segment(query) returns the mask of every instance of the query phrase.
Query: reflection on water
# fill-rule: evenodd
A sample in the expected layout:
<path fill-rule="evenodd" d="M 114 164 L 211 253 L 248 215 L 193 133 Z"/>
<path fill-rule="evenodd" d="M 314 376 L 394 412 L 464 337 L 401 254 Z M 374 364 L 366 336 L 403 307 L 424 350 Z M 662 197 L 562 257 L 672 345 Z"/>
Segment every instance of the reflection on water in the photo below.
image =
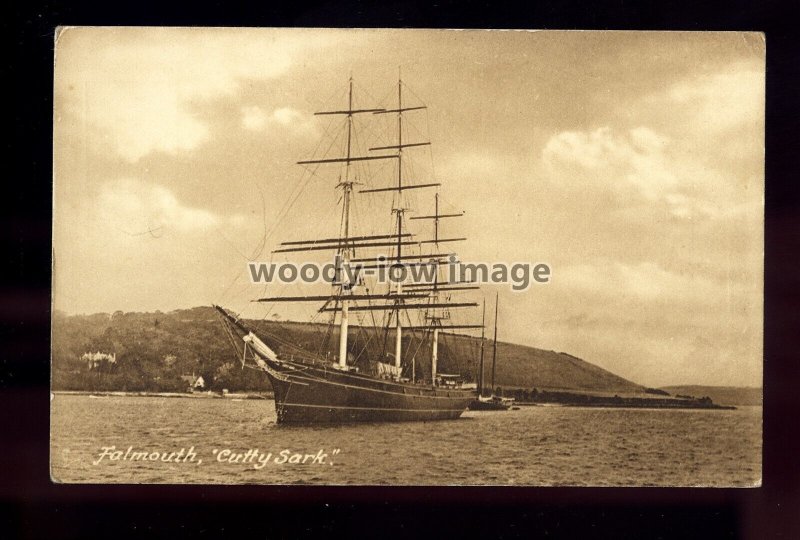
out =
<path fill-rule="evenodd" d="M 51 406 L 51 467 L 54 480 L 66 482 L 160 483 L 355 484 L 489 484 L 606 486 L 611 485 L 752 486 L 761 480 L 761 407 L 743 407 L 735 411 L 611 409 L 552 407 L 523 407 L 516 411 L 466 412 L 460 420 L 423 423 L 397 423 L 317 427 L 277 426 L 273 401 L 110 396 L 101 398 L 58 394 Z M 131 461 L 104 459 L 94 466 L 103 446 L 125 451 L 176 452 L 193 446 L 198 458 L 193 462 Z M 260 470 L 251 463 L 221 463 L 215 458 L 220 450 L 273 456 Z M 290 454 L 328 454 L 325 463 L 277 463 L 273 461 L 285 450 Z"/>

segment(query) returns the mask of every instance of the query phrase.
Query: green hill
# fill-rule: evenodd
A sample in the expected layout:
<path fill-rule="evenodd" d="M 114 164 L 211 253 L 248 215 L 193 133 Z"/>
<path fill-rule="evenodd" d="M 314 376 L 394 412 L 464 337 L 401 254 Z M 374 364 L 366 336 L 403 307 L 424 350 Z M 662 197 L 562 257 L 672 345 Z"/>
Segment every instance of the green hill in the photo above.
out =
<path fill-rule="evenodd" d="M 496 383 L 501 386 L 509 386 L 544 389 L 577 390 L 614 393 L 643 393 L 645 388 L 599 367 L 567 353 L 544 350 L 520 345 L 498 342 Z"/>
<path fill-rule="evenodd" d="M 746 387 L 713 386 L 691 385 L 683 385 L 681 386 L 672 386 L 662 387 L 661 389 L 675 395 L 683 395 L 697 397 L 708 396 L 716 403 L 727 405 L 742 405 L 740 406 L 762 405 L 763 399 L 763 395 L 762 388 Z"/>
<path fill-rule="evenodd" d="M 250 370 L 242 369 L 216 313 L 208 306 L 163 313 L 122 313 L 66 316 L 57 312 L 53 317 L 52 340 L 52 386 L 57 390 L 183 391 L 186 384 L 180 376 L 190 373 L 202 375 L 210 389 L 249 390 L 269 390 L 268 379 Z M 645 388 L 569 354 L 502 342 L 498 344 L 496 386 L 549 389 L 607 393 L 642 393 Z M 337 351 L 338 331 L 322 324 L 270 321 L 247 321 L 279 354 L 300 356 L 310 351 L 331 358 Z M 444 334 L 440 340 L 439 372 L 458 373 L 471 382 L 476 380 L 480 341 L 470 336 Z M 351 327 L 350 352 L 357 366 L 361 358 L 385 358 L 390 362 L 395 338 L 390 334 L 385 340 L 366 328 Z M 420 333 L 404 335 L 404 350 L 413 357 L 417 379 L 430 374 L 430 343 Z M 84 352 L 116 353 L 116 364 L 90 369 L 80 357 Z M 491 365 L 491 343 L 487 341 L 485 356 L 485 381 L 489 385 Z"/>

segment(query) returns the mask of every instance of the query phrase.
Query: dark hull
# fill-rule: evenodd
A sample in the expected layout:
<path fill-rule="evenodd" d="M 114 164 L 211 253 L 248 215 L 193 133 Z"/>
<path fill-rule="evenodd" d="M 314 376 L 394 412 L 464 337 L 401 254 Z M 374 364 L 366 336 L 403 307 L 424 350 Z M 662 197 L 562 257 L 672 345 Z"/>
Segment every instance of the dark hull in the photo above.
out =
<path fill-rule="evenodd" d="M 482 411 L 492 411 L 507 410 L 511 409 L 512 405 L 495 402 L 491 402 L 476 400 L 472 400 L 468 406 L 469 410 Z"/>
<path fill-rule="evenodd" d="M 470 391 L 396 382 L 329 368 L 292 362 L 267 362 L 266 372 L 273 386 L 278 423 L 309 424 L 366 422 L 424 421 L 455 419 L 461 416 L 476 395 Z"/>

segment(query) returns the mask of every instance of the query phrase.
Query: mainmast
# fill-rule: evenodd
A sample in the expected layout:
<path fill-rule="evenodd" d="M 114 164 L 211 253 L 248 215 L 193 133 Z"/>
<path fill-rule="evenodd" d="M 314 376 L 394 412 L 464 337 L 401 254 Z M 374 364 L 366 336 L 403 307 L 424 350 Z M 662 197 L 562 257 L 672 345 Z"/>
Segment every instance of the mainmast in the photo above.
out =
<path fill-rule="evenodd" d="M 351 151 L 353 119 L 352 109 L 353 87 L 352 75 L 349 80 L 348 99 L 347 132 L 345 179 L 340 184 L 343 190 L 343 215 L 344 227 L 343 232 L 344 244 L 339 253 L 341 257 L 341 264 L 348 265 L 352 249 L 349 246 L 349 228 L 350 198 L 353 183 L 350 179 Z M 345 285 L 344 281 L 340 275 L 340 299 L 341 303 L 339 353 L 338 361 L 340 369 L 346 369 L 348 336 L 349 328 L 349 301 L 344 297 Z M 352 283 L 348 288 L 352 291 Z"/>
<path fill-rule="evenodd" d="M 403 149 L 407 147 L 416 147 L 430 145 L 430 142 L 403 143 L 403 112 L 424 109 L 426 106 L 408 107 L 403 107 L 403 85 L 401 76 L 398 76 L 397 91 L 397 109 L 382 111 L 375 114 L 388 113 L 397 113 L 397 144 L 391 146 L 371 148 L 370 150 L 378 150 L 397 149 L 397 187 L 370 189 L 360 191 L 364 193 L 386 191 L 397 191 L 397 203 L 392 211 L 396 216 L 396 224 L 398 239 L 396 247 L 396 262 L 400 263 L 403 258 L 402 250 L 403 220 L 405 209 L 403 205 L 403 190 L 410 189 L 438 186 L 438 183 L 407 185 L 403 185 Z M 404 310 L 402 294 L 403 290 L 403 284 L 398 282 L 396 290 L 397 299 L 395 301 L 395 367 L 400 371 L 402 362 L 402 336 L 403 330 L 401 315 Z"/>

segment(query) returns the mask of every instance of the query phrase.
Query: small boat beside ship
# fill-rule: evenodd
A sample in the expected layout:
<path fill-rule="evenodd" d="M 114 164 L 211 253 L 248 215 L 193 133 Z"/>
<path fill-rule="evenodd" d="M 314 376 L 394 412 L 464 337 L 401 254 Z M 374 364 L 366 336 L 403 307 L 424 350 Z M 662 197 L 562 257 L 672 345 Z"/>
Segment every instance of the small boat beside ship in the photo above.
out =
<path fill-rule="evenodd" d="M 510 410 L 514 405 L 515 401 L 513 398 L 509 398 L 493 395 L 489 396 L 480 396 L 469 404 L 469 409 L 475 411 L 487 411 Z"/>
<path fill-rule="evenodd" d="M 496 362 L 497 352 L 497 325 L 498 315 L 499 295 L 496 295 L 493 346 L 490 394 L 484 396 L 484 351 L 485 337 L 482 332 L 478 380 L 478 397 L 469 404 L 469 409 L 475 411 L 487 411 L 510 410 L 514 405 L 515 399 L 495 395 L 493 391 L 495 387 Z M 484 304 L 483 319 L 485 325 L 485 306 Z"/>

